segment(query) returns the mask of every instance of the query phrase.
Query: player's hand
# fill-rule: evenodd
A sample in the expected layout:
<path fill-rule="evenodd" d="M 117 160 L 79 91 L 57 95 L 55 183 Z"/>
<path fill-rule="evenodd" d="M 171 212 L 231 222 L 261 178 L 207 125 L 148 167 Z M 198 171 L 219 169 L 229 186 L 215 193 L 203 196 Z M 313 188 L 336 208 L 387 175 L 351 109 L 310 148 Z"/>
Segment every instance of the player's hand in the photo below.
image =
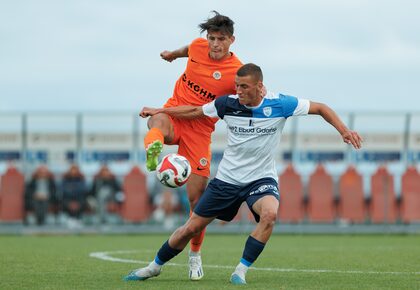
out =
<path fill-rule="evenodd" d="M 165 50 L 166 51 L 161 52 L 160 54 L 161 58 L 169 62 L 171 62 L 177 58 L 174 54 L 173 52 Z"/>
<path fill-rule="evenodd" d="M 354 148 L 359 149 L 363 146 L 362 145 L 363 140 L 359 134 L 355 131 L 348 130 L 342 133 L 342 135 L 343 141 L 348 144 L 351 144 Z"/>
<path fill-rule="evenodd" d="M 148 107 L 144 107 L 139 114 L 142 118 L 146 118 L 157 114 L 160 112 L 160 109 L 152 108 Z"/>

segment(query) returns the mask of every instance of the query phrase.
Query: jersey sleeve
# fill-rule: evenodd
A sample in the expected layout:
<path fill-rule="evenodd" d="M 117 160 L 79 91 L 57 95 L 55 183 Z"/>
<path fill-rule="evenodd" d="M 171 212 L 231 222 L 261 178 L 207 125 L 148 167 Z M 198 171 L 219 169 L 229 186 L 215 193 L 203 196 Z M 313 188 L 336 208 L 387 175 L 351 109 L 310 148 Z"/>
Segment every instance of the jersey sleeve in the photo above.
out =
<path fill-rule="evenodd" d="M 225 115 L 226 107 L 227 96 L 222 96 L 224 97 L 220 97 L 213 101 L 202 106 L 203 112 L 206 116 L 211 117 L 217 117 L 221 119 L 223 119 L 224 115 Z"/>
<path fill-rule="evenodd" d="M 309 111 L 310 105 L 310 101 L 306 99 L 302 99 L 298 98 L 298 103 L 293 113 L 293 116 L 307 115 Z"/>
<path fill-rule="evenodd" d="M 293 96 L 285 95 L 280 95 L 280 97 L 282 104 L 284 117 L 296 116 L 303 115 L 307 115 L 309 111 L 310 102 L 306 99 L 301 99 Z"/>

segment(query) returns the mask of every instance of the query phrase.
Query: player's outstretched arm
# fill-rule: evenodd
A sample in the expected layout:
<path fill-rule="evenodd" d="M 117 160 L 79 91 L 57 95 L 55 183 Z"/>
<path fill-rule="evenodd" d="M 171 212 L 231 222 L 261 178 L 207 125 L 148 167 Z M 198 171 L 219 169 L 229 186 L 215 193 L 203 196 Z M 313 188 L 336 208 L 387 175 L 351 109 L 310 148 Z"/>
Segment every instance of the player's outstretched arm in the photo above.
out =
<path fill-rule="evenodd" d="M 176 50 L 170 51 L 168 51 L 166 50 L 160 53 L 161 58 L 169 62 L 171 62 L 176 59 L 182 57 L 188 57 L 189 46 L 187 45 Z"/>
<path fill-rule="evenodd" d="M 321 116 L 329 123 L 336 128 L 341 135 L 345 143 L 353 145 L 354 148 L 359 149 L 361 148 L 362 139 L 359 134 L 355 131 L 349 130 L 334 111 L 326 105 L 321 103 L 310 102 L 309 114 L 316 114 Z"/>
<path fill-rule="evenodd" d="M 144 118 L 155 115 L 159 113 L 164 113 L 173 117 L 181 119 L 192 119 L 199 118 L 205 116 L 203 112 L 203 110 L 201 106 L 176 106 L 178 107 L 160 108 L 154 108 L 144 107 L 140 113 L 139 114 L 140 116 Z"/>
<path fill-rule="evenodd" d="M 142 118 L 146 118 L 157 114 L 160 113 L 161 108 L 157 108 L 143 107 L 139 114 Z"/>

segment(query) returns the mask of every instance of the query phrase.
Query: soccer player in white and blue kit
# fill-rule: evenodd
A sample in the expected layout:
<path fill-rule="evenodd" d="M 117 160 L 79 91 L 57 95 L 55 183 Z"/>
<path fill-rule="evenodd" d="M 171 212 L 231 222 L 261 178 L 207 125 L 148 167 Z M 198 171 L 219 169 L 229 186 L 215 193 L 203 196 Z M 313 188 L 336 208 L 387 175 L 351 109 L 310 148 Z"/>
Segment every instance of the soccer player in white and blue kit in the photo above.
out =
<path fill-rule="evenodd" d="M 257 222 L 256 228 L 249 236 L 246 242 L 242 257 L 231 277 L 230 281 L 234 284 L 246 284 L 245 277 L 248 269 L 258 257 L 263 250 L 271 235 L 276 218 L 279 204 L 278 179 L 274 158 L 275 150 L 279 144 L 282 130 L 288 117 L 311 114 L 318 114 L 337 129 L 346 143 L 351 144 L 358 150 L 361 146 L 362 139 L 357 132 L 349 130 L 331 108 L 325 105 L 307 100 L 285 95 L 268 93 L 262 97 L 263 77 L 260 67 L 254 64 L 246 64 L 239 69 L 235 79 L 237 95 L 221 97 L 212 102 L 201 107 L 185 106 L 158 109 L 144 108 L 140 114 L 143 118 L 159 113 L 165 113 L 176 118 L 198 118 L 203 116 L 216 117 L 222 119 L 227 123 L 228 133 L 228 143 L 221 161 L 215 178 L 211 180 L 188 221 L 174 232 L 169 239 L 162 245 L 155 258 L 148 266 L 133 271 L 125 277 L 126 281 L 137 280 L 144 280 L 159 275 L 164 264 L 182 251 L 191 239 L 216 218 L 226 221 L 231 221 L 237 213 L 242 203 L 246 202 Z"/>

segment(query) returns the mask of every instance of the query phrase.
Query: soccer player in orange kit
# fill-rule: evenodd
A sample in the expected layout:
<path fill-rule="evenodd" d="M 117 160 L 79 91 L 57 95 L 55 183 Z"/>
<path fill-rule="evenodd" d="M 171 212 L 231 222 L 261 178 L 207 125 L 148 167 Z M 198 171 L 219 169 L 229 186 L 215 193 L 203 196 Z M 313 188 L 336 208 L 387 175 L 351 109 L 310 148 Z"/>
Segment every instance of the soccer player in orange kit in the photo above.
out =
<path fill-rule="evenodd" d="M 234 34 L 234 22 L 228 17 L 213 11 L 215 15 L 199 25 L 201 32 L 207 31 L 207 38 L 196 38 L 188 45 L 173 51 L 163 51 L 160 57 L 169 62 L 181 57 L 188 57 L 187 67 L 175 85 L 173 95 L 163 107 L 173 107 L 183 105 L 201 106 L 223 95 L 235 94 L 235 76 L 237 71 L 242 65 L 241 61 L 229 49 L 235 39 Z M 151 117 L 148 122 L 149 130 L 144 139 L 144 144 L 147 156 L 146 166 L 149 171 L 154 171 L 158 164 L 158 157 L 163 148 L 163 144 L 174 145 L 179 145 L 178 152 L 189 160 L 192 168 L 192 173 L 186 185 L 191 211 L 194 209 L 207 184 L 210 173 L 211 149 L 210 151 L 211 136 L 217 119 L 208 117 L 192 120 L 182 120 L 173 118 L 162 113 Z M 200 252 L 205 230 L 190 241 L 189 264 L 189 279 L 194 280 L 199 280 L 204 276 Z"/>

